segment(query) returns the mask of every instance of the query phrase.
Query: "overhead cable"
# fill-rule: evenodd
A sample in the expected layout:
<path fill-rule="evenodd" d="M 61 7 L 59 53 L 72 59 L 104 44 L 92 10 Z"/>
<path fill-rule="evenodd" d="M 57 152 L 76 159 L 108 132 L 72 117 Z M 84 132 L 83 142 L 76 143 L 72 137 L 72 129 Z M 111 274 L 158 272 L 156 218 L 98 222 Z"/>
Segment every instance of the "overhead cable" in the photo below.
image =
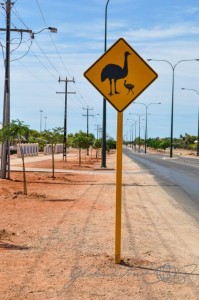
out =
<path fill-rule="evenodd" d="M 66 72 L 69 76 L 70 77 L 72 77 L 69 71 L 66 67 L 61 56 L 55 43 L 51 33 L 49 32 L 48 32 L 49 34 L 56 51 L 61 62 Z M 37 5 L 41 15 L 44 23 L 47 28 L 48 26 L 48 25 L 46 21 L 40 5 L 38 0 L 36 0 Z M 80 98 L 80 99 L 77 100 L 82 104 L 80 105 L 84 105 L 85 101 L 82 96 L 81 93 L 80 93 L 78 88 L 76 82 L 75 83 L 76 89 L 79 94 Z"/>
<path fill-rule="evenodd" d="M 49 32 L 51 31 L 48 32 L 54 46 L 60 60 L 63 66 L 67 73 L 68 73 L 69 77 L 72 77 L 70 73 L 66 67 L 60 54 L 58 50 L 58 48 L 57 48 L 51 33 Z M 36 0 L 37 5 L 41 14 L 43 21 L 46 27 L 48 27 L 47 23 L 44 17 L 44 15 L 41 9 L 41 7 L 38 1 L 39 0 Z"/>

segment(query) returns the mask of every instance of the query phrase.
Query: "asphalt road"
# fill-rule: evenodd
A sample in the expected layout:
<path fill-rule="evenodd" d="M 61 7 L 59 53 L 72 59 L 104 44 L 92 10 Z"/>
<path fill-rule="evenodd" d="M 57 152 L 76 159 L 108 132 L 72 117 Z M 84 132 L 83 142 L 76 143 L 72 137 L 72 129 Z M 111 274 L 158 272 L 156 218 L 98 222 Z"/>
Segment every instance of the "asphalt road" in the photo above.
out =
<path fill-rule="evenodd" d="M 157 181 L 175 200 L 179 202 L 186 211 L 193 216 L 199 221 L 199 159 L 179 157 L 171 159 L 162 155 L 147 154 L 135 152 L 128 148 L 124 148 L 123 152 L 135 162 L 140 166 L 146 170 L 155 177 Z"/>

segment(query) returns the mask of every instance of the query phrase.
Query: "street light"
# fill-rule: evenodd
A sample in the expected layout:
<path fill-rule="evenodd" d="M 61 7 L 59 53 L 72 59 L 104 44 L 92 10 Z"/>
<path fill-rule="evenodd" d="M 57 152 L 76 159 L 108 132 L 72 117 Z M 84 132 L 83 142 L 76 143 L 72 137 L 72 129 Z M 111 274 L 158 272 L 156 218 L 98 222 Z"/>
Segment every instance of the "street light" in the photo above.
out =
<path fill-rule="evenodd" d="M 141 119 L 140 121 L 141 116 L 145 115 L 144 114 L 130 113 L 129 114 L 137 115 L 139 119 L 139 151 L 138 151 L 140 154 L 140 127 Z"/>
<path fill-rule="evenodd" d="M 46 121 L 47 117 L 45 115 L 44 119 L 45 117 L 45 132 L 46 130 Z"/>
<path fill-rule="evenodd" d="M 95 130 L 97 131 L 97 139 L 99 139 L 99 130 L 101 130 L 102 129 L 99 124 L 99 123 L 93 125 L 97 127 L 96 128 Z M 96 114 L 95 116 L 94 114 L 94 117 L 97 116 L 101 115 L 100 114 Z"/>
<path fill-rule="evenodd" d="M 57 28 L 53 27 L 48 27 L 44 28 L 37 32 L 33 32 L 31 31 L 30 35 L 33 40 L 35 38 L 35 34 L 38 34 L 45 30 L 48 30 L 52 33 L 57 33 Z"/>
<path fill-rule="evenodd" d="M 197 156 L 199 156 L 199 106 L 198 108 L 198 132 L 197 147 Z M 193 91 L 197 93 L 199 96 L 199 91 L 195 90 L 195 89 L 181 88 L 183 90 L 188 90 Z"/>
<path fill-rule="evenodd" d="M 131 147 L 133 150 L 133 139 L 134 141 L 133 136 L 133 127 L 134 123 L 132 122 L 130 122 L 129 125 L 131 125 L 131 129 L 130 134 L 131 141 L 132 145 L 131 143 Z M 128 119 L 127 118 L 127 120 L 128 120 Z"/>
<path fill-rule="evenodd" d="M 40 134 L 42 131 L 42 116 L 43 110 L 40 110 Z"/>
<path fill-rule="evenodd" d="M 135 139 L 134 137 L 135 143 L 135 152 L 136 150 L 136 130 L 137 122 L 139 122 L 134 120 L 134 119 L 128 119 L 126 120 L 133 121 L 134 122 L 135 128 Z"/>
<path fill-rule="evenodd" d="M 102 157 L 101 166 L 102 168 L 106 168 L 106 100 L 107 99 L 103 98 L 103 110 L 102 127 Z M 104 52 L 106 52 L 107 48 L 107 13 L 108 5 L 110 0 L 108 0 L 105 7 L 105 30 L 104 47 Z"/>
<path fill-rule="evenodd" d="M 145 134 L 145 155 L 147 152 L 147 141 L 148 135 L 147 137 L 148 133 L 148 127 L 147 129 L 148 123 L 147 125 L 148 121 L 148 118 L 147 120 L 148 114 L 148 108 L 150 105 L 161 104 L 161 102 L 155 103 L 150 103 L 147 105 L 144 103 L 136 102 L 133 104 L 140 104 L 145 106 L 146 110 L 146 119 Z"/>
<path fill-rule="evenodd" d="M 171 113 L 171 125 L 170 142 L 170 158 L 174 157 L 173 156 L 173 118 L 174 102 L 174 77 L 175 69 L 178 64 L 182 62 L 197 61 L 199 61 L 199 59 L 195 59 L 183 60 L 178 61 L 175 65 L 173 65 L 167 60 L 151 59 L 147 59 L 147 61 L 156 61 L 165 62 L 169 64 L 171 66 L 172 70 L 172 96 Z"/>

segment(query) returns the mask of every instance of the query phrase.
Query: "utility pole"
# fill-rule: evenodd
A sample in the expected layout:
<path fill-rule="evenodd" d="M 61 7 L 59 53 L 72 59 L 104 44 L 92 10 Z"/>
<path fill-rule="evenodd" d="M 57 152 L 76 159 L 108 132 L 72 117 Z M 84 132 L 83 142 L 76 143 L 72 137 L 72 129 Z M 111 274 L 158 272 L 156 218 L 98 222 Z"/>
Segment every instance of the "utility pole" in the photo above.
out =
<path fill-rule="evenodd" d="M 89 115 L 89 110 L 93 110 L 93 108 L 89 108 L 89 106 L 86 107 L 88 108 L 84 108 L 82 109 L 87 111 L 86 115 L 82 115 L 82 116 L 86 116 L 87 118 L 87 138 L 89 134 L 89 117 L 92 116 L 94 117 L 94 115 Z M 89 155 L 89 149 L 87 149 L 87 155 Z"/>
<path fill-rule="evenodd" d="M 11 5 L 12 5 L 10 0 L 6 1 L 6 50 L 5 69 L 5 73 L 4 92 L 3 113 L 3 127 L 10 123 L 10 34 L 11 14 Z M 2 144 L 1 165 L 1 178 L 5 179 L 6 178 L 6 174 L 7 164 L 8 166 L 8 180 L 10 177 L 10 172 L 9 168 L 10 155 L 9 142 L 7 141 Z"/>
<path fill-rule="evenodd" d="M 99 124 L 95 124 L 97 132 L 97 139 L 99 139 L 99 133 L 102 129 Z"/>
<path fill-rule="evenodd" d="M 45 28 L 35 33 L 31 30 L 27 29 L 10 28 L 11 22 L 11 10 L 16 1 L 15 2 L 11 2 L 11 0 L 8 0 L 3 3 L 0 3 L 1 6 L 4 7 L 6 14 L 6 28 L 0 28 L 0 31 L 6 31 L 6 45 L 5 68 L 5 77 L 4 90 L 3 113 L 3 127 L 9 124 L 10 122 L 10 42 L 11 44 L 10 33 L 12 32 L 16 32 L 21 34 L 21 40 L 22 38 L 22 33 L 29 33 L 32 40 L 33 38 L 34 40 L 34 34 L 40 33 L 42 31 L 46 29 L 50 30 L 50 32 L 57 32 L 57 28 L 51 27 Z M 3 179 L 9 179 L 10 177 L 10 146 L 8 141 L 6 141 L 2 146 L 1 165 L 1 178 Z M 6 177 L 7 174 L 7 178 Z"/>
<path fill-rule="evenodd" d="M 94 115 L 89 115 L 89 110 L 93 110 L 93 108 L 89 108 L 89 106 L 86 107 L 88 108 L 84 108 L 82 109 L 87 111 L 86 115 L 82 115 L 82 116 L 86 116 L 87 118 L 87 137 L 89 133 L 89 118 L 90 116 L 94 117 Z"/>
<path fill-rule="evenodd" d="M 68 92 L 67 90 L 67 86 L 68 82 L 71 82 L 75 83 L 74 77 L 72 80 L 68 80 L 66 76 L 66 79 L 65 80 L 61 80 L 60 76 L 58 81 L 59 83 L 61 82 L 65 82 L 65 92 L 55 92 L 58 94 L 65 94 L 65 101 L 64 118 L 64 133 L 63 150 L 63 160 L 67 161 L 67 94 L 76 94 L 76 92 Z"/>
<path fill-rule="evenodd" d="M 6 31 L 6 48 L 5 69 L 5 74 L 4 91 L 3 112 L 3 127 L 9 124 L 10 122 L 10 32 L 27 32 L 32 33 L 32 30 L 15 29 L 11 29 L 10 27 L 11 23 L 11 10 L 14 3 L 9 0 L 7 0 L 6 3 L 0 3 L 3 6 L 5 6 L 6 16 L 6 28 L 0 28 L 0 31 Z M 8 141 L 7 141 L 2 144 L 1 166 L 1 177 L 2 179 L 6 179 L 6 174 L 8 180 L 10 177 L 10 146 Z"/>

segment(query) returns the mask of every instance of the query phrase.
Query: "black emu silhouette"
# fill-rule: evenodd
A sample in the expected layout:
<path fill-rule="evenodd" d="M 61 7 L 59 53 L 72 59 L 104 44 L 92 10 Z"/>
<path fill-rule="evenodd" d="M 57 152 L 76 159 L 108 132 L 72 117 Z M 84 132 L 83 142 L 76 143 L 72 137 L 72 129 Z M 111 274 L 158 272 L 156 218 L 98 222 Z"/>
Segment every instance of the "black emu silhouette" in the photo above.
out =
<path fill-rule="evenodd" d="M 126 94 L 128 95 L 130 91 L 134 94 L 133 89 L 135 86 L 134 85 L 130 83 L 126 83 L 126 80 L 124 80 L 124 86 L 128 89 L 128 93 Z"/>
<path fill-rule="evenodd" d="M 124 54 L 124 64 L 123 68 L 118 65 L 114 64 L 109 64 L 105 66 L 101 73 L 101 80 L 102 82 L 106 80 L 107 79 L 109 79 L 110 87 L 110 91 L 109 95 L 111 96 L 113 95 L 112 90 L 112 80 L 114 80 L 114 92 L 115 94 L 119 94 L 119 93 L 116 88 L 116 84 L 117 80 L 124 78 L 128 75 L 128 65 L 127 58 L 130 54 L 127 50 Z"/>

